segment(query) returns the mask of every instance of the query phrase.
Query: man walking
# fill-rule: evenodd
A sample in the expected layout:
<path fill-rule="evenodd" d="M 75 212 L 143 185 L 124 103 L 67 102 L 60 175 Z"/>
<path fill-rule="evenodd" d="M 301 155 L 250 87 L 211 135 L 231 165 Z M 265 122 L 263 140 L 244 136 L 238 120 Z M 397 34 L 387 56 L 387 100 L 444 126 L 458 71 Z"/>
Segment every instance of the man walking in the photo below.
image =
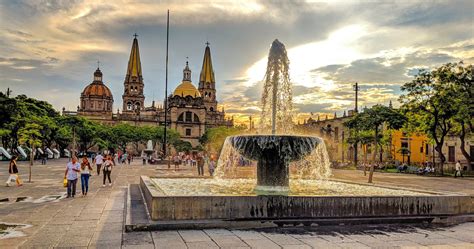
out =
<path fill-rule="evenodd" d="M 78 178 L 77 174 L 80 172 L 80 165 L 77 161 L 77 157 L 73 156 L 72 161 L 67 163 L 67 165 L 64 178 L 67 178 L 67 198 L 73 197 L 74 198 L 75 197 L 77 180 Z"/>
<path fill-rule="evenodd" d="M 93 159 L 95 160 L 93 160 L 97 167 L 97 175 L 100 175 L 101 168 L 103 163 L 104 157 L 100 154 L 102 153 L 98 153 L 96 157 Z"/>
<path fill-rule="evenodd" d="M 197 162 L 198 174 L 199 176 L 203 176 L 204 174 L 204 162 L 205 164 L 203 157 L 200 155 L 198 155 L 197 158 Z"/>
<path fill-rule="evenodd" d="M 454 177 L 456 178 L 459 173 L 459 176 L 463 177 L 462 172 L 462 168 L 459 160 L 458 160 L 455 165 L 455 172 Z"/>

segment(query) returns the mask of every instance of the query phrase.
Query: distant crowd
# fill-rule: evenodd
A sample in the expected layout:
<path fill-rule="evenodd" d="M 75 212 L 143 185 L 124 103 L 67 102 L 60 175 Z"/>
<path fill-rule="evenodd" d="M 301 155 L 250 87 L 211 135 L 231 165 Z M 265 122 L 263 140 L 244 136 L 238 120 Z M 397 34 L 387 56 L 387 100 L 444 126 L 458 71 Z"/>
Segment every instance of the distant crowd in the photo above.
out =
<path fill-rule="evenodd" d="M 216 160 L 215 156 L 211 155 L 211 156 L 206 153 L 191 153 L 187 154 L 183 152 L 180 152 L 173 155 L 168 159 L 173 162 L 175 170 L 176 170 L 183 166 L 190 167 L 196 167 L 198 172 L 198 176 L 204 176 L 204 169 L 207 168 L 209 175 L 213 177 L 216 166 Z M 170 168 L 170 164 L 168 164 L 168 168 Z"/>

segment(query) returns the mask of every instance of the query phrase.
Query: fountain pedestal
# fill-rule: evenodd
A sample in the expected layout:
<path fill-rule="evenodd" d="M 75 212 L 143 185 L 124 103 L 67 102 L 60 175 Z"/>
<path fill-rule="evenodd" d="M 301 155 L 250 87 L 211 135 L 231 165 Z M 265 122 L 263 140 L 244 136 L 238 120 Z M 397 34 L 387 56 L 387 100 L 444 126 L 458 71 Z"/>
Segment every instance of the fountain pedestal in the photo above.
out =
<path fill-rule="evenodd" d="M 240 154 L 249 159 L 257 161 L 257 185 L 256 189 L 257 193 L 262 195 L 269 194 L 286 194 L 289 189 L 289 162 L 301 159 L 313 151 L 320 142 L 321 144 L 321 139 L 317 137 L 286 135 L 247 135 L 243 136 L 234 136 L 228 138 L 231 144 Z"/>

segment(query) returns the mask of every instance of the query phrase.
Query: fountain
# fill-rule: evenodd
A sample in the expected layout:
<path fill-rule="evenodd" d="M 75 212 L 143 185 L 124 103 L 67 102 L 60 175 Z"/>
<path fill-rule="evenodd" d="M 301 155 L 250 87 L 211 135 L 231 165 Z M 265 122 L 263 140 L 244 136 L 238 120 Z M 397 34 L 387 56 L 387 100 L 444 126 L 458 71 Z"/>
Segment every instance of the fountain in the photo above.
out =
<path fill-rule="evenodd" d="M 260 133 L 267 133 L 271 128 L 271 135 L 258 135 L 238 136 L 228 137 L 229 142 L 224 145 L 231 144 L 240 154 L 249 159 L 257 161 L 257 193 L 264 194 L 286 194 L 289 189 L 289 166 L 290 162 L 304 159 L 324 140 L 316 137 L 288 135 L 293 131 L 292 108 L 292 88 L 289 76 L 289 62 L 285 47 L 281 42 L 276 39 L 271 46 L 268 58 L 267 69 L 264 81 L 264 87 L 262 97 L 262 110 L 260 120 Z M 224 153 L 220 158 L 225 161 L 227 158 Z M 317 162 L 313 162 L 313 167 L 318 167 Z"/>
<path fill-rule="evenodd" d="M 153 145 L 151 140 L 148 140 L 147 143 L 146 149 L 143 150 L 143 152 L 147 159 L 151 159 L 153 155 L 155 152 L 154 148 L 153 150 Z M 142 156 L 143 158 L 143 155 Z"/>
<path fill-rule="evenodd" d="M 364 219 L 421 220 L 431 221 L 436 217 L 455 216 L 471 212 L 471 197 L 448 193 L 436 193 L 345 182 L 326 179 L 331 175 L 329 159 L 323 139 L 314 136 L 298 135 L 294 133 L 292 118 L 292 88 L 288 72 L 289 62 L 284 45 L 276 39 L 270 48 L 262 98 L 262 110 L 258 134 L 239 135 L 228 137 L 223 145 L 217 166 L 214 179 L 192 178 L 141 177 L 140 184 L 141 194 L 136 195 L 138 199 L 143 197 L 151 222 L 142 226 L 147 228 L 166 229 L 230 227 L 250 223 L 254 226 L 260 226 L 265 222 L 272 225 L 291 224 L 319 224 L 332 220 L 348 220 L 355 219 L 357 223 Z M 133 209 L 137 200 L 129 196 L 128 210 Z M 140 229 L 135 225 L 126 225 L 127 230 Z"/>

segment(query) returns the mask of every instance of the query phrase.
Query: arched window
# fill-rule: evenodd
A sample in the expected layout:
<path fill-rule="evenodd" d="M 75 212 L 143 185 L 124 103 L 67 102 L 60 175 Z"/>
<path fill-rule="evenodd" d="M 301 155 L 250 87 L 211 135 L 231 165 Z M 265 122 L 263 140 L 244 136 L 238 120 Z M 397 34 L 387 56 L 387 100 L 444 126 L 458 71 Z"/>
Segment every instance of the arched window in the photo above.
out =
<path fill-rule="evenodd" d="M 188 122 L 192 122 L 192 114 L 194 113 L 190 112 L 186 112 L 185 115 L 185 121 Z"/>
<path fill-rule="evenodd" d="M 127 102 L 127 110 L 132 110 L 132 103 L 131 102 Z"/>
<path fill-rule="evenodd" d="M 182 122 L 183 120 L 184 122 L 184 113 L 183 113 L 180 115 L 179 116 L 177 120 L 178 121 Z"/>
<path fill-rule="evenodd" d="M 135 109 L 140 109 L 140 104 L 141 103 L 137 102 L 135 104 Z"/>
<path fill-rule="evenodd" d="M 197 114 L 194 114 L 194 122 L 200 122 L 199 118 Z"/>
<path fill-rule="evenodd" d="M 211 93 L 208 93 L 208 97 L 210 98 L 211 97 Z"/>
<path fill-rule="evenodd" d="M 210 88 L 210 83 L 207 83 L 207 88 Z"/>
<path fill-rule="evenodd" d="M 213 107 L 210 107 L 210 111 L 214 111 Z"/>

